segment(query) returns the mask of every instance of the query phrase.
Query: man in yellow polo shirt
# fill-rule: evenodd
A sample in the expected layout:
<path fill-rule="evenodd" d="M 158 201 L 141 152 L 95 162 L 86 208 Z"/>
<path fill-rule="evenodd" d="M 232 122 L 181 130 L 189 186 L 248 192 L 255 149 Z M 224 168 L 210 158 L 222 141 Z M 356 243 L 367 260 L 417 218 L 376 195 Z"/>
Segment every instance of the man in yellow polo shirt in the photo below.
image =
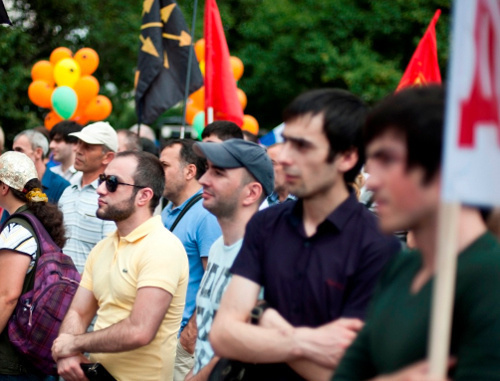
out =
<path fill-rule="evenodd" d="M 180 241 L 164 227 L 159 216 L 152 217 L 164 188 L 163 169 L 158 159 L 148 153 L 128 151 L 118 154 L 99 178 L 97 216 L 102 219 L 116 221 L 117 231 L 98 243 L 89 255 L 78 291 L 60 329 L 60 334 L 53 344 L 53 357 L 57 361 L 59 374 L 67 381 L 85 380 L 80 363 L 100 362 L 116 380 L 138 381 L 172 380 L 177 335 L 184 307 L 188 278 L 188 262 L 186 253 Z M 94 332 L 86 333 L 87 327 L 97 312 L 97 319 Z M 85 352 L 91 353 L 90 360 L 83 356 Z"/>

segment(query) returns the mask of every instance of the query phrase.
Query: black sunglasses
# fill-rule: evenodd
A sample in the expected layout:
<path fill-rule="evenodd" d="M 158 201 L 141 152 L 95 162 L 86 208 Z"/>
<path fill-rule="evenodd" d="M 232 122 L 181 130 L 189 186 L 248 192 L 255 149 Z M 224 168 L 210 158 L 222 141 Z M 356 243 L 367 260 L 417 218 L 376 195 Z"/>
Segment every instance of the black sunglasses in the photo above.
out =
<path fill-rule="evenodd" d="M 119 182 L 117 177 L 114 175 L 110 175 L 100 174 L 98 178 L 98 184 L 100 185 L 104 182 L 105 182 L 106 188 L 111 193 L 116 191 L 119 184 L 120 185 L 124 185 L 136 187 L 141 189 L 146 188 L 146 186 L 142 186 L 131 184 L 120 182 Z"/>

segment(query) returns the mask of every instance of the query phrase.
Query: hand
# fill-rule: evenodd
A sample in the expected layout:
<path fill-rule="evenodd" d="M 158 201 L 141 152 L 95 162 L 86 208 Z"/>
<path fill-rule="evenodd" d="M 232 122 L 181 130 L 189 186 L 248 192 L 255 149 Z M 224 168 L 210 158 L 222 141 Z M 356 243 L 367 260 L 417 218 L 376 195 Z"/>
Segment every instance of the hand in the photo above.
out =
<path fill-rule="evenodd" d="M 362 320 L 351 318 L 341 318 L 332 322 L 314 329 L 310 328 L 300 328 L 296 329 L 298 338 L 301 346 L 304 352 L 304 357 L 309 359 L 322 366 L 333 369 L 337 366 L 346 349 L 353 341 L 363 325 Z"/>
<path fill-rule="evenodd" d="M 70 334 L 63 333 L 59 335 L 53 343 L 52 348 L 52 358 L 56 361 L 61 358 L 79 355 L 79 351 L 76 350 L 75 345 L 75 336 Z"/>
<path fill-rule="evenodd" d="M 195 346 L 197 338 L 197 328 L 195 320 L 190 319 L 189 323 L 185 326 L 180 336 L 180 343 L 183 348 L 190 354 L 194 354 Z M 193 320 L 194 324 L 193 325 L 192 321 Z"/>
<path fill-rule="evenodd" d="M 57 365 L 58 373 L 66 381 L 88 381 L 83 372 L 80 366 L 80 363 L 89 363 L 90 361 L 84 356 L 80 354 L 79 355 L 68 357 L 62 358 L 57 361 Z"/>

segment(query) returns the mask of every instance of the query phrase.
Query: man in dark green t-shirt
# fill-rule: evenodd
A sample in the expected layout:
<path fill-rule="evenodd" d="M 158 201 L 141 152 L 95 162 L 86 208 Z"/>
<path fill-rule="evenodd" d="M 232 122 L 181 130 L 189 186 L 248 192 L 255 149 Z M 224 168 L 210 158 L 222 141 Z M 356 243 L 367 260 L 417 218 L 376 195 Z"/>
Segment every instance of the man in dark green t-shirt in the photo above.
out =
<path fill-rule="evenodd" d="M 333 380 L 392 380 L 425 379 L 428 368 L 426 361 L 432 288 L 434 280 L 437 232 L 441 179 L 440 173 L 444 107 L 444 93 L 441 87 L 434 86 L 406 90 L 390 96 L 373 109 L 368 118 L 365 129 L 368 179 L 367 186 L 373 191 L 381 226 L 383 231 L 411 230 L 414 235 L 417 249 L 402 253 L 389 263 L 382 276 L 364 327 L 342 360 Z M 451 371 L 452 380 L 500 380 L 500 244 L 488 231 L 478 211 L 470 207 L 461 207 L 459 218 L 457 277 L 455 295 L 450 355 L 457 360 Z"/>

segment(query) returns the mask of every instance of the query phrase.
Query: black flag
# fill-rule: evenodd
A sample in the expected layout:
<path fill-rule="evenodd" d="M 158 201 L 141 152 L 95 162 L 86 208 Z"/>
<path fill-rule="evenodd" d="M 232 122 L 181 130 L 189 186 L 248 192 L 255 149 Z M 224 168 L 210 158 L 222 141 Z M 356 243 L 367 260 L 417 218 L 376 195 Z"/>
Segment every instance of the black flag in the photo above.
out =
<path fill-rule="evenodd" d="M 141 40 L 136 78 L 136 110 L 139 121 L 148 124 L 154 122 L 160 114 L 176 104 L 184 98 L 185 86 L 187 74 L 189 50 L 193 49 L 190 35 L 181 11 L 175 2 L 168 0 L 143 0 L 143 16 L 140 39 Z M 203 86 L 203 78 L 196 60 L 192 60 L 191 69 L 191 80 L 189 88 L 189 94 Z"/>
<path fill-rule="evenodd" d="M 5 24 L 12 25 L 12 24 L 9 18 L 2 0 L 0 0 L 0 24 Z"/>

